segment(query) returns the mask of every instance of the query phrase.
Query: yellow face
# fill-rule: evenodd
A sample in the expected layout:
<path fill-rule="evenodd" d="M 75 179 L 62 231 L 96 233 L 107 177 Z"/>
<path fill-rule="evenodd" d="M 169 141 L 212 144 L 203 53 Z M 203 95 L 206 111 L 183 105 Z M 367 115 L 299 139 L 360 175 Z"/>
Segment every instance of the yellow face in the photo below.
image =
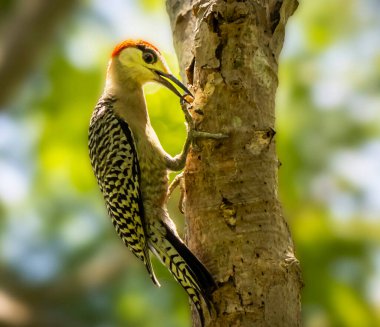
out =
<path fill-rule="evenodd" d="M 113 52 L 111 65 L 112 69 L 112 73 L 117 75 L 117 79 L 123 83 L 135 83 L 141 86 L 148 82 L 157 82 L 167 87 L 179 97 L 188 102 L 188 98 L 187 95 L 191 95 L 190 91 L 177 79 L 171 74 L 163 58 L 156 47 L 146 42 L 139 40 L 138 41 L 126 40 L 115 47 Z M 181 94 L 174 85 L 175 85 L 185 91 L 185 94 Z"/>
<path fill-rule="evenodd" d="M 147 48 L 127 47 L 120 52 L 117 58 L 123 71 L 127 76 L 140 84 L 144 84 L 148 82 L 157 81 L 159 77 L 156 72 L 158 71 L 167 74 L 171 74 L 162 56 L 153 49 Z"/>

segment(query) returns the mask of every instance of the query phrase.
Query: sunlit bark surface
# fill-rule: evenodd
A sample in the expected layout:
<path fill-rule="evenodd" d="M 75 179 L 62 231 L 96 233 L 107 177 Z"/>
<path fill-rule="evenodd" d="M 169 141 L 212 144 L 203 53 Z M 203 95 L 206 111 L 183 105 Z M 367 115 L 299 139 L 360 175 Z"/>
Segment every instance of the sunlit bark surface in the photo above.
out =
<path fill-rule="evenodd" d="M 275 95 L 278 84 L 278 59 L 284 40 L 285 23 L 298 6 L 297 0 L 215 1 L 167 0 L 167 7 L 171 21 L 175 45 L 183 75 L 192 88 L 195 98 L 192 113 L 200 130 L 211 132 L 223 132 L 231 137 L 222 141 L 208 140 L 198 141 L 188 157 L 185 173 L 186 196 L 185 211 L 187 226 L 187 241 L 190 247 L 206 265 L 217 281 L 219 288 L 213 295 L 215 310 L 214 316 L 206 322 L 206 326 L 300 326 L 300 290 L 302 286 L 299 263 L 295 257 L 293 243 L 277 196 L 278 182 L 277 173 L 279 166 L 275 150 Z M 193 314 L 194 326 L 200 326 L 197 317 Z"/>

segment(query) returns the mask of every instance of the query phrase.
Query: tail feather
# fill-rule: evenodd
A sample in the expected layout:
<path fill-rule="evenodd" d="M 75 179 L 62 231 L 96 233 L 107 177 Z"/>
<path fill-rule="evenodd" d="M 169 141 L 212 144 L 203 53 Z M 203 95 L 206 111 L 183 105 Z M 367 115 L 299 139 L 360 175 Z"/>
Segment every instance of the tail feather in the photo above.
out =
<path fill-rule="evenodd" d="M 188 248 L 181 239 L 176 236 L 169 228 L 165 226 L 167 232 L 166 236 L 168 240 L 182 258 L 186 263 L 191 273 L 192 278 L 195 280 L 200 287 L 200 289 L 209 293 L 210 293 L 216 289 L 216 285 L 213 278 L 207 269 L 199 260 Z"/>
<path fill-rule="evenodd" d="M 211 309 L 210 295 L 216 287 L 214 280 L 208 271 L 204 266 L 173 231 L 162 221 L 157 221 L 157 225 L 150 225 L 150 234 L 149 247 L 170 271 L 175 278 L 188 294 L 198 311 L 203 325 L 204 318 L 201 305 L 201 299 L 203 298 L 210 312 Z"/>

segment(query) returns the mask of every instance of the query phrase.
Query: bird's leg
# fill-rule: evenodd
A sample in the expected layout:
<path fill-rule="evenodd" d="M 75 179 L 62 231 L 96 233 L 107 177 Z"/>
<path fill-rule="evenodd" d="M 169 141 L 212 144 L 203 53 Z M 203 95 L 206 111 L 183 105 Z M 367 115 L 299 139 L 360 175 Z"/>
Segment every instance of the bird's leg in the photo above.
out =
<path fill-rule="evenodd" d="M 187 155 L 189 151 L 191 145 L 195 139 L 199 138 L 222 139 L 226 138 L 229 136 L 224 134 L 218 133 L 210 133 L 196 130 L 194 121 L 188 110 L 186 101 L 182 96 L 181 101 L 181 108 L 184 114 L 186 122 L 187 130 L 187 136 L 183 147 L 182 152 L 174 157 L 167 156 L 167 168 L 171 170 L 176 171 L 183 169 L 185 165 Z"/>
<path fill-rule="evenodd" d="M 220 133 L 213 133 L 198 131 L 196 130 L 194 121 L 188 110 L 187 103 L 185 99 L 181 98 L 180 102 L 181 104 L 181 108 L 184 114 L 185 118 L 187 124 L 188 134 L 187 138 L 190 138 L 190 141 L 194 141 L 195 138 L 204 138 L 219 139 L 223 139 L 228 137 L 228 135 Z"/>
<path fill-rule="evenodd" d="M 167 197 L 167 198 L 171 198 L 170 197 L 177 186 L 180 185 L 181 181 L 181 180 L 183 177 L 183 172 L 182 172 L 178 174 L 177 174 L 173 180 L 170 184 L 168 188 Z"/>
<path fill-rule="evenodd" d="M 175 176 L 175 177 L 169 186 L 167 195 L 167 199 L 169 199 L 176 187 L 179 186 L 180 190 L 180 197 L 178 205 L 178 208 L 181 213 L 184 214 L 184 198 L 185 194 L 184 179 L 184 172 L 182 172 Z"/>

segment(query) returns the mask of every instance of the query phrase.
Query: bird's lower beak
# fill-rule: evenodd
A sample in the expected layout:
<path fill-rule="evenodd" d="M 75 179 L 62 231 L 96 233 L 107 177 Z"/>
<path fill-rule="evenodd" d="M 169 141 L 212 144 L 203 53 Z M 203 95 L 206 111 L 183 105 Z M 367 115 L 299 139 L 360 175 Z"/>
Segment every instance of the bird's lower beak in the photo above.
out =
<path fill-rule="evenodd" d="M 173 75 L 161 72 L 162 71 L 155 70 L 156 74 L 158 75 L 158 79 L 156 81 L 165 86 L 182 99 L 186 101 L 186 96 L 189 95 L 192 97 L 194 96 L 191 93 L 184 84 L 183 84 L 176 78 Z M 172 82 L 179 87 L 184 91 L 186 93 L 182 95 L 175 87 L 171 82 Z"/>

